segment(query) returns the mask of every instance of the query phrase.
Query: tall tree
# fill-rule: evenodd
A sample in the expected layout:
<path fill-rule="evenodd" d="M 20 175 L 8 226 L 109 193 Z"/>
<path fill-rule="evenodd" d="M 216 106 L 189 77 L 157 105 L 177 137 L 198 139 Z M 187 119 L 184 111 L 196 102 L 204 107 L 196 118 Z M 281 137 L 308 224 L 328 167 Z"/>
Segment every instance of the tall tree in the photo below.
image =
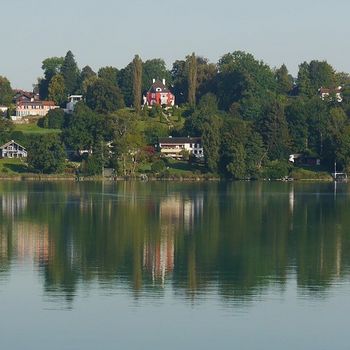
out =
<path fill-rule="evenodd" d="M 76 62 L 73 53 L 69 50 L 66 55 L 61 69 L 61 73 L 63 76 L 65 84 L 66 91 L 69 95 L 70 94 L 74 93 L 78 87 L 79 77 L 80 73 Z"/>
<path fill-rule="evenodd" d="M 124 98 L 125 104 L 127 106 L 131 106 L 133 103 L 133 64 L 131 61 L 127 66 L 119 71 L 118 78 L 118 85 L 120 88 Z"/>
<path fill-rule="evenodd" d="M 193 107 L 195 107 L 196 103 L 196 99 L 197 79 L 197 59 L 195 53 L 191 53 L 193 54 L 187 58 L 187 62 L 188 82 L 188 100 L 189 104 Z"/>
<path fill-rule="evenodd" d="M 177 104 L 181 104 L 186 103 L 187 100 L 188 102 L 188 81 L 186 69 L 186 61 L 182 60 L 178 60 L 173 63 L 173 64 L 171 72 L 171 76 L 173 84 L 173 92 L 175 96 L 176 102 Z"/>
<path fill-rule="evenodd" d="M 142 90 L 141 92 L 142 86 L 142 62 L 141 58 L 137 55 L 135 55 L 133 62 L 133 93 L 134 107 L 137 114 L 139 114 L 141 110 L 141 106 Z"/>
<path fill-rule="evenodd" d="M 277 88 L 279 93 L 284 94 L 288 94 L 292 91 L 293 87 L 293 78 L 289 73 L 287 68 L 285 64 L 282 65 L 282 66 L 275 71 L 275 74 L 277 82 Z"/>
<path fill-rule="evenodd" d="M 51 58 L 46 58 L 42 63 L 42 68 L 44 72 L 44 78 L 40 78 L 38 83 L 39 91 L 40 98 L 44 100 L 48 98 L 48 90 L 50 83 L 52 79 L 55 75 L 60 73 L 62 66 L 64 62 L 64 58 L 62 57 L 49 57 Z"/>
<path fill-rule="evenodd" d="M 290 151 L 291 146 L 291 142 L 289 133 L 288 126 L 285 115 L 285 101 L 279 98 L 280 97 L 270 96 L 270 100 L 266 101 L 266 106 L 263 117 L 260 122 L 260 130 L 266 146 L 270 160 L 283 160 L 287 159 Z"/>
<path fill-rule="evenodd" d="M 95 72 L 93 71 L 91 67 L 87 65 L 88 66 L 83 67 L 83 68 L 80 74 L 79 81 L 79 92 L 83 93 L 85 83 L 84 85 L 84 83 L 85 81 L 95 77 L 97 76 Z"/>
<path fill-rule="evenodd" d="M 8 79 L 4 77 L 0 76 L 0 105 L 4 105 L 7 106 L 11 104 L 13 98 L 13 94 L 12 90 L 11 85 Z"/>

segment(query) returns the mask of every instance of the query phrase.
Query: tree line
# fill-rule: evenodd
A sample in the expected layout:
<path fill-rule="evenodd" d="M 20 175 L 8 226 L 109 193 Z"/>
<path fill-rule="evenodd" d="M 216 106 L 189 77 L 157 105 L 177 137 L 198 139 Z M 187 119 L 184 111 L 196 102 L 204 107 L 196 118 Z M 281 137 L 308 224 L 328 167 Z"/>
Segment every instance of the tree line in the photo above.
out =
<path fill-rule="evenodd" d="M 237 179 L 282 176 L 289 172 L 288 156 L 294 152 L 320 158 L 324 169 L 331 169 L 335 161 L 346 170 L 350 167 L 350 74 L 336 71 L 327 61 L 301 62 L 297 77 L 292 76 L 284 64 L 277 68 L 272 68 L 249 53 L 237 51 L 223 55 L 217 63 L 211 63 L 208 59 L 192 54 L 181 60 L 176 60 L 169 70 L 162 59 L 152 59 L 144 61 L 137 55 L 125 68 L 103 67 L 96 72 L 89 66 L 79 69 L 73 54 L 70 50 L 65 57 L 53 57 L 45 59 L 42 64 L 43 76 L 38 82 L 38 89 L 41 99 L 49 99 L 63 107 L 69 94 L 84 94 L 84 102 L 79 105 L 72 116 L 65 116 L 63 111 L 53 111 L 41 122 L 42 126 L 58 128 L 63 132 L 56 139 L 66 149 L 77 152 L 84 150 L 90 151 L 89 162 L 96 164 L 96 172 L 104 162 L 109 161 L 123 174 L 132 174 L 145 159 L 154 161 L 146 151 L 147 145 L 153 145 L 158 137 L 170 135 L 175 136 L 201 136 L 205 155 L 205 163 L 203 171 Z M 177 107 L 166 111 L 155 105 L 152 109 L 142 108 L 142 96 L 149 89 L 153 78 L 166 80 L 170 89 L 175 95 Z M 0 104 L 9 104 L 9 81 L 5 78 L 0 78 Z M 9 122 L 3 119 L 0 134 L 8 134 Z M 320 96 L 320 88 L 327 88 L 328 94 Z M 341 102 L 336 94 L 341 85 Z M 177 117 L 171 123 L 166 116 Z"/>

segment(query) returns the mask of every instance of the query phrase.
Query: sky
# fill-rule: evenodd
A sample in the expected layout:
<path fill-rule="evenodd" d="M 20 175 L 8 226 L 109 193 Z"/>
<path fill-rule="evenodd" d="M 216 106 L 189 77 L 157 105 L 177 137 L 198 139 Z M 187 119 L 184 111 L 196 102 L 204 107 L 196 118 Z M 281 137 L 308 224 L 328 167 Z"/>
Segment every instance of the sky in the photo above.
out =
<path fill-rule="evenodd" d="M 126 0 L 0 0 L 0 75 L 5 76 L 10 80 L 13 88 L 30 89 L 42 74 L 41 63 L 46 57 L 63 56 L 69 49 L 73 52 L 80 68 L 89 65 L 95 70 L 108 65 L 123 68 L 132 60 L 135 54 L 139 54 L 144 61 L 151 58 L 163 58 L 170 69 L 175 59 L 181 59 L 193 52 L 215 63 L 225 53 L 241 50 L 252 53 L 257 59 L 264 61 L 273 68 L 285 63 L 292 74 L 296 76 L 299 63 L 313 59 L 326 60 L 338 71 L 350 72 L 350 47 L 347 42 L 350 32 L 350 27 L 347 23 L 350 4 L 349 0 L 288 0 L 217 0 L 213 1 L 203 0 Z"/>

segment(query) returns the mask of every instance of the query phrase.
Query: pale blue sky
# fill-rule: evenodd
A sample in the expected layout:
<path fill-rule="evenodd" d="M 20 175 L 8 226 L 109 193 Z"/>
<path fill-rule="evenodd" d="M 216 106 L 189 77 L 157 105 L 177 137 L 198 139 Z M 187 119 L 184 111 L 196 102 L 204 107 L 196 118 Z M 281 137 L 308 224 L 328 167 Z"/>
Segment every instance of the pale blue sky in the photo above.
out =
<path fill-rule="evenodd" d="M 16 88 L 29 88 L 41 74 L 41 61 L 47 57 L 56 56 L 64 56 L 69 49 L 73 51 L 80 67 L 88 64 L 95 70 L 102 66 L 111 65 L 121 68 L 131 61 L 136 52 L 144 59 L 163 57 L 170 68 L 175 59 L 181 59 L 193 51 L 215 62 L 225 53 L 240 50 L 248 51 L 272 66 L 278 66 L 285 62 L 294 75 L 300 62 L 313 59 L 325 59 L 338 70 L 350 72 L 350 49 L 348 43 L 350 31 L 348 15 L 350 11 L 350 2 L 346 0 L 296 0 L 292 1 L 278 0 L 221 0 L 209 1 L 179 0 L 175 1 L 163 0 L 127 0 L 0 0 L 0 41 L 1 45 L 0 74 L 8 77 Z"/>

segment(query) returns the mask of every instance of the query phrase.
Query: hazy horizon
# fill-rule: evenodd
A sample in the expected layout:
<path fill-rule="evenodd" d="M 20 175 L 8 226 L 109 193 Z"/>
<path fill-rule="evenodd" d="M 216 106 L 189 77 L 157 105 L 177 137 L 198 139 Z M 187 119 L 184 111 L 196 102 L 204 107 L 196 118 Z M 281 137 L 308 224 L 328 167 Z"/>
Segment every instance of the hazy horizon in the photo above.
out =
<path fill-rule="evenodd" d="M 216 62 L 225 53 L 240 50 L 252 53 L 256 58 L 264 61 L 273 68 L 285 63 L 292 74 L 296 75 L 299 63 L 313 59 L 326 60 L 338 71 L 350 72 L 350 63 L 345 59 L 350 49 L 343 44 L 343 39 L 350 31 L 345 21 L 350 4 L 341 0 L 330 6 L 329 1 L 321 0 L 316 4 L 309 0 L 296 0 L 293 4 L 276 0 L 267 0 L 263 3 L 256 1 L 217 0 L 215 3 L 179 0 L 175 2 L 155 0 L 151 3 L 136 0 L 125 3 L 120 1 L 104 0 L 92 2 L 61 0 L 59 7 L 55 1 L 34 0 L 2 1 L 1 8 L 3 16 L 0 32 L 3 51 L 0 68 L 0 75 L 5 76 L 10 80 L 13 88 L 29 89 L 42 74 L 41 63 L 46 57 L 63 56 L 69 49 L 73 52 L 80 68 L 88 64 L 96 71 L 101 67 L 109 65 L 124 68 L 137 52 L 144 61 L 151 58 L 163 58 L 169 69 L 176 59 L 182 59 L 193 51 L 198 55 L 206 57 L 212 62 Z"/>

